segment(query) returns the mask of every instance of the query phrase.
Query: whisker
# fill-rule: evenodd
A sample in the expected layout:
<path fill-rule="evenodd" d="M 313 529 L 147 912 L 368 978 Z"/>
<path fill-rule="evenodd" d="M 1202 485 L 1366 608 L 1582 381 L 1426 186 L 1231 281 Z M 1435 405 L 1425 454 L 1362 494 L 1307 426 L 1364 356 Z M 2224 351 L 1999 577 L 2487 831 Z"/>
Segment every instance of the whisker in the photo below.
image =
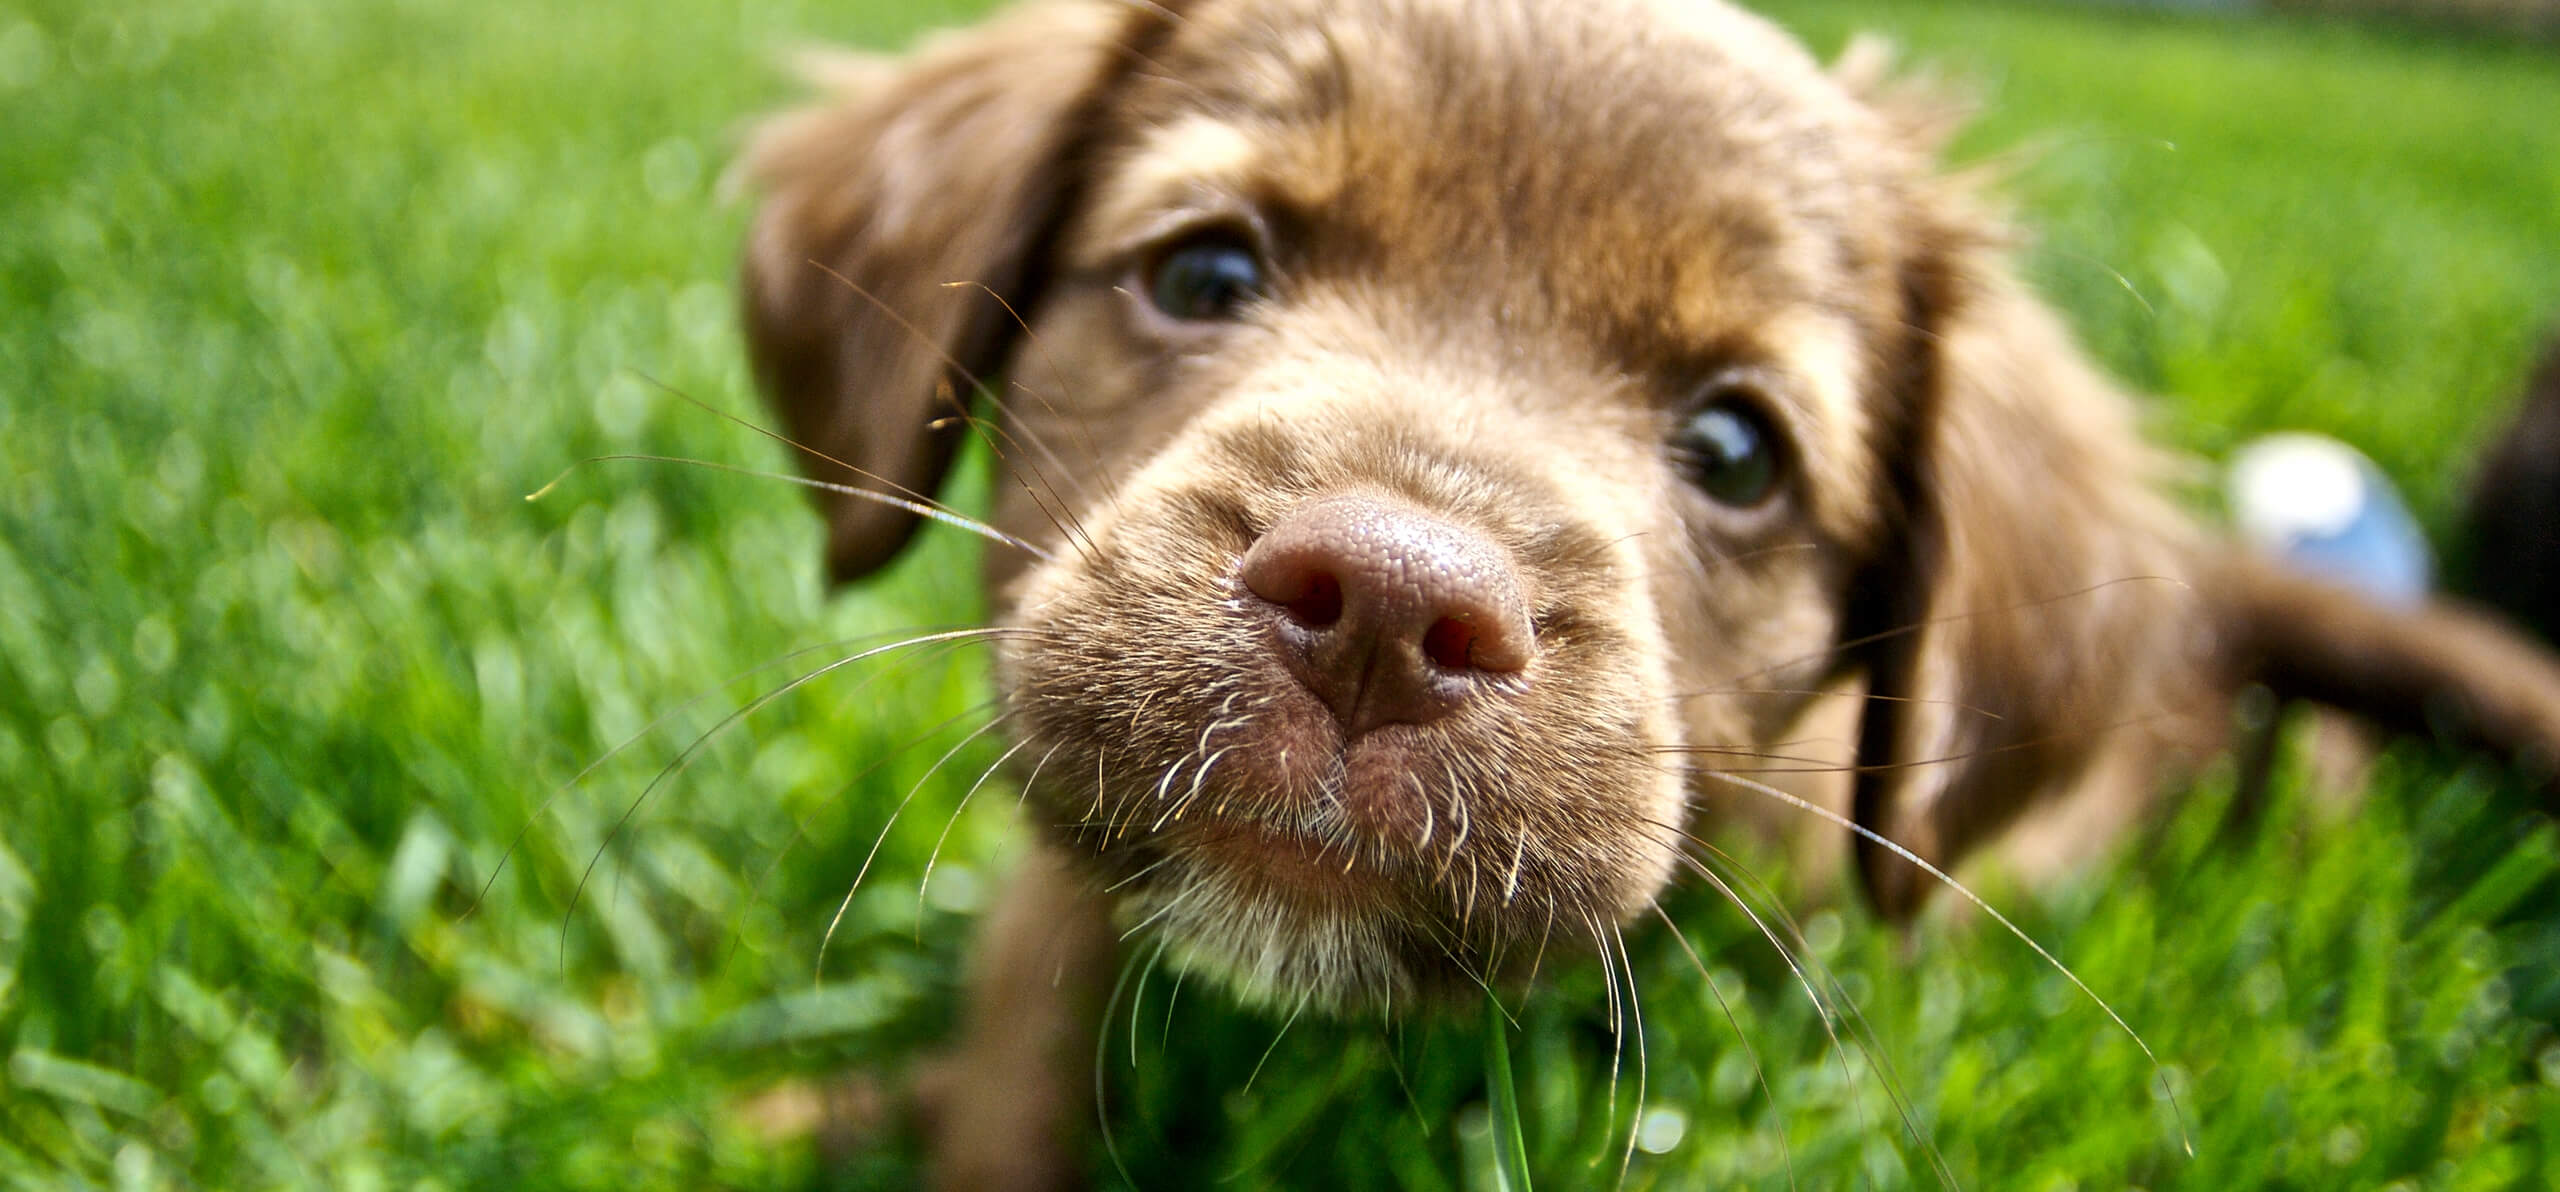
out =
<path fill-rule="evenodd" d="M 1165 900 L 1158 908 L 1123 931 L 1118 938 L 1124 943 L 1136 937 L 1157 923 L 1170 917 L 1180 906 L 1183 899 L 1189 894 L 1185 891 Z"/>
<path fill-rule="evenodd" d="M 1017 797 L 1017 810 L 1023 807 L 1034 787 L 1040 774 L 1055 754 L 1065 747 L 1066 742 L 1062 741 L 1050 748 L 1034 765 L 1021 784 L 1021 790 Z"/>
<path fill-rule="evenodd" d="M 1105 887 L 1105 893 L 1115 893 L 1124 887 L 1140 880 L 1175 859 L 1175 855 L 1167 852 L 1139 869 Z"/>
<path fill-rule="evenodd" d="M 1169 945 L 1170 939 L 1160 939 L 1147 961 L 1138 971 L 1138 983 L 1131 1000 L 1131 1010 L 1127 1034 L 1130 1071 L 1139 1071 L 1139 1040 L 1147 980 L 1156 970 L 1163 954 Z"/>
<path fill-rule="evenodd" d="M 1755 1081 L 1775 1114 L 1779 1105 L 1760 1058 L 1741 1025 L 1733 1008 L 1695 948 L 1657 899 L 1649 902 L 1649 907 L 1670 933 L 1710 992 L 1744 1052 L 1753 1072 Z M 1777 1141 L 1789 1178 L 1790 1189 L 1798 1187 L 1798 1178 L 1792 1159 L 1792 1151 L 1782 1121 L 1775 1121 L 1770 1131 Z"/>
<path fill-rule="evenodd" d="M 1188 968 L 1180 968 L 1175 971 L 1173 983 L 1169 992 L 1164 1021 L 1164 1031 L 1159 1043 L 1161 1051 L 1170 1052 L 1170 1035 L 1173 1025 L 1174 1012 L 1189 972 Z"/>
<path fill-rule="evenodd" d="M 987 421 L 990 429 L 1014 445 L 1037 454 L 1048 466 L 1044 468 L 1033 462 L 1035 474 L 1054 496 L 1064 496 L 1047 474 L 1052 468 L 1072 486 L 1077 497 L 1089 503 L 1092 495 L 1076 469 L 1067 463 L 1012 402 L 1006 400 L 1003 391 L 986 390 L 986 398 L 1000 418 Z M 1064 420 L 1054 405 L 1039 391 L 1015 379 L 1005 378 L 1004 389 L 1025 394 L 1040 402 L 1045 412 Z M 982 283 L 953 283 L 946 286 L 970 285 L 992 294 Z M 1099 472 L 1100 466 L 1088 451 L 1088 465 Z M 1026 337 L 1036 344 L 1040 342 L 1026 330 Z M 1039 344 L 1045 356 L 1045 344 Z"/>
<path fill-rule="evenodd" d="M 1972 610 L 1933 617 L 1830 644 L 1824 648 L 1779 661 L 1756 670 L 1729 677 L 1724 683 L 1740 684 L 1783 670 L 1816 662 L 1867 645 L 1939 626 L 1983 617 L 2000 616 L 2048 606 L 2126 584 L 2149 582 L 2167 583 L 2183 590 L 2193 590 L 2187 582 L 2174 576 L 2156 575 L 2135 575 L 2106 580 L 2077 589 L 2017 602 L 2006 606 Z"/>
<path fill-rule="evenodd" d="M 1830 1043 L 1830 1051 L 1840 1068 L 1844 1090 L 1851 1090 L 1852 1103 L 1859 1108 L 1862 1132 L 1865 1128 L 1863 1103 L 1855 1100 L 1855 1078 L 1848 1065 L 1848 1047 L 1839 1034 L 1837 1023 L 1840 1016 L 1833 1004 L 1825 999 L 1804 966 L 1811 956 L 1808 948 L 1803 956 L 1782 941 L 1763 916 L 1721 876 L 1682 850 L 1676 854 L 1690 870 L 1705 879 L 1750 921 L 1786 965 L 1817 1016 Z"/>
<path fill-rule="evenodd" d="M 1548 914 L 1542 926 L 1537 950 L 1532 957 L 1529 980 L 1534 982 L 1543 965 L 1543 960 L 1557 921 L 1558 912 L 1553 900 L 1549 900 Z"/>
<path fill-rule="evenodd" d="M 646 373 L 634 370 L 634 374 L 649 384 L 714 416 L 779 443 L 793 450 L 826 462 L 856 475 L 891 488 L 904 497 L 956 516 L 960 512 L 932 496 L 857 466 L 754 422 L 713 406 L 674 386 L 668 384 Z"/>
<path fill-rule="evenodd" d="M 1713 770 L 1705 770 L 1701 773 L 1757 792 L 1839 826 L 1883 848 L 1926 873 L 1982 912 L 2029 948 L 2101 1009 L 2115 1026 L 2134 1043 L 2148 1061 L 2176 1119 L 2183 1149 L 2190 1158 L 2195 1154 L 2184 1111 L 2162 1063 L 2142 1036 L 2104 999 L 2040 943 L 1975 892 L 1911 850 L 1876 831 L 1828 809 L 1767 784 Z"/>
<path fill-rule="evenodd" d="M 1560 573 L 1569 573 L 1586 569 L 1601 564 L 1609 552 L 1621 544 L 1650 536 L 1651 531 L 1639 530 L 1591 544 L 1586 548 L 1572 553 L 1559 556 L 1550 566 Z"/>
<path fill-rule="evenodd" d="M 1880 773 L 1950 764 L 2008 752 L 2038 748 L 2060 741 L 2078 740 L 2165 719 L 2174 714 L 2165 710 L 2157 710 L 2136 716 L 2091 727 L 2069 729 L 2004 744 L 1926 758 L 1862 764 L 1820 764 L 1803 767 L 1719 767 L 1709 772 L 1729 774 L 1853 773 Z M 1758 753 L 1742 746 L 1656 746 L 1655 753 L 1708 756 L 1769 756 L 1784 760 L 1813 760 Z"/>
<path fill-rule="evenodd" d="M 826 955 L 832 940 L 862 883 L 895 823 L 925 784 L 960 750 L 1007 720 L 1011 713 L 999 713 L 958 741 L 921 775 L 894 807 L 864 858 L 824 933 L 813 970 L 813 983 L 822 982 Z"/>
<path fill-rule="evenodd" d="M 555 788 L 536 806 L 513 837 L 471 903 L 457 918 L 457 922 L 470 919 L 486 898 L 514 854 L 519 850 L 534 824 L 557 799 L 630 748 L 684 712 L 739 681 L 808 654 L 847 647 L 856 643 L 895 635 L 899 631 L 826 641 L 796 649 L 766 660 L 701 689 L 654 718 L 635 733 L 605 751 Z"/>
<path fill-rule="evenodd" d="M 949 835 L 979 790 L 1009 760 L 1028 745 L 1026 740 L 1011 746 L 988 766 L 958 801 L 931 849 L 918 882 L 917 901 L 917 938 L 921 938 L 926 911 L 926 893 L 941 850 Z"/>
<path fill-rule="evenodd" d="M 1947 707 L 1995 721 L 2007 719 L 1998 713 L 1957 700 L 1874 693 L 1851 688 L 1841 689 L 1724 686 L 1696 690 L 1664 697 L 1666 701 L 1676 703 L 1711 696 L 1784 696 L 1816 698 L 1837 698 Z"/>
<path fill-rule="evenodd" d="M 1809 541 L 1799 541 L 1774 544 L 1729 555 L 1719 554 L 1713 561 L 1720 566 L 1728 567 L 1782 553 L 1822 550 L 1822 544 Z"/>
<path fill-rule="evenodd" d="M 1304 1011 L 1307 1004 L 1305 998 L 1300 998 L 1269 1045 L 1258 1060 L 1239 1092 L 1249 1092 L 1260 1072 Z"/>
<path fill-rule="evenodd" d="M 1647 819 L 1646 825 L 1668 834 L 1661 842 L 1671 846 L 1679 863 L 1711 884 L 1735 909 L 1741 911 L 1785 964 L 1821 1023 L 1842 1076 L 1843 1083 L 1860 1115 L 1862 1129 L 1866 1126 L 1864 1104 L 1855 1097 L 1856 1079 L 1848 1064 L 1848 1048 L 1836 1026 L 1845 1017 L 1840 1006 L 1848 1002 L 1843 990 L 1835 1000 L 1825 1000 L 1808 965 L 1821 973 L 1820 985 L 1838 987 L 1790 919 L 1785 922 L 1795 947 L 1780 938 L 1767 919 L 1720 874 L 1686 851 L 1682 844 L 1694 845 L 1720 857 L 1726 855 L 1712 844 L 1674 826 Z M 1897 1090 L 1890 1082 L 1887 1088 L 1913 1137 L 1926 1145 Z M 1873 1053 L 1870 1044 L 1853 1029 L 1851 1035 L 1862 1052 Z M 1782 917 L 1784 908 L 1771 898 L 1771 910 Z"/>
<path fill-rule="evenodd" d="M 1821 1019 L 1863 1131 L 1866 1127 L 1865 1102 L 1857 1096 L 1855 1076 L 1849 1066 L 1848 1043 L 1854 1043 L 1859 1054 L 1876 1069 L 1906 1136 L 1922 1149 L 1942 1187 L 1961 1187 L 1929 1133 L 1923 1129 L 1876 1031 L 1814 949 L 1773 892 L 1754 878 L 1748 879 L 1794 946 L 1780 941 L 1766 918 L 1723 877 L 1699 858 L 1682 851 L 1679 858 L 1689 870 L 1705 878 L 1749 918 L 1788 965 Z M 1675 834 L 1734 868 L 1738 877 L 1747 877 L 1749 871 L 1718 847 L 1694 835 L 1673 829 Z M 1834 1022 L 1846 1024 L 1850 1032 L 1845 1044 Z M 1816 983 L 1832 991 L 1827 1003 L 1815 990 Z"/>
<path fill-rule="evenodd" d="M 1811 772 L 1834 772 L 1848 768 L 1849 763 L 1836 762 L 1817 756 L 1778 752 L 1785 744 L 1779 743 L 1766 747 L 1747 745 L 1729 746 L 1694 744 L 1651 746 L 1648 751 L 1658 756 L 1704 757 L 1713 758 L 1733 757 L 1758 760 L 1802 763 Z"/>
<path fill-rule="evenodd" d="M 1218 761 L 1239 746 L 1229 745 L 1208 755 L 1197 768 L 1189 788 L 1183 797 L 1176 801 L 1171 813 L 1172 819 L 1179 820 L 1198 798 L 1208 775 Z"/>
<path fill-rule="evenodd" d="M 1406 1057 L 1404 1053 L 1410 1039 L 1402 1021 L 1383 1017 L 1379 1025 L 1388 1072 L 1395 1078 L 1398 1091 L 1405 1102 L 1407 1113 L 1422 1138 L 1427 1141 L 1431 1138 L 1432 1122 L 1414 1090 L 1406 1069 Z"/>
<path fill-rule="evenodd" d="M 822 261 L 812 258 L 807 262 L 870 304 L 920 343 L 929 348 L 975 391 L 992 389 L 982 377 L 959 361 L 935 338 L 926 334 L 902 313 L 850 277 Z M 1073 537 L 1039 494 L 1031 489 L 999 448 L 981 432 L 980 437 L 1049 518 L 1064 539 L 1072 543 Z M 946 379 L 937 381 L 937 395 L 958 410 L 963 417 L 973 419 Z"/>
<path fill-rule="evenodd" d="M 1055 561 L 1051 553 L 973 518 L 923 502 L 841 483 L 698 459 L 640 453 L 615 453 L 586 457 L 564 469 L 550 481 L 524 498 L 528 501 L 539 500 L 563 482 L 568 475 L 586 465 L 611 462 L 642 462 L 684 465 L 786 483 L 886 505 L 954 527 L 997 543 L 1023 551 L 1044 562 Z M 856 468 L 862 476 L 886 484 L 895 483 Z"/>
<path fill-rule="evenodd" d="M 1607 939 L 1597 916 L 1586 915 L 1584 925 L 1590 932 L 1601 962 L 1606 994 L 1608 1021 L 1612 1039 L 1606 1113 L 1606 1121 L 1614 1126 L 1625 1037 L 1623 1011 L 1617 980 L 1619 961 L 1609 948 Z"/>
<path fill-rule="evenodd" d="M 1179 776 L 1190 756 L 1186 754 L 1168 767 L 1157 786 L 1152 803 L 1163 804 L 1174 780 Z M 1149 826 L 1148 830 L 1151 834 L 1160 831 L 1173 815 L 1174 808 L 1168 805 Z M 1132 817 L 1129 823 L 1134 824 L 1136 818 Z"/>
<path fill-rule="evenodd" d="M 1081 538 L 1087 548 L 1093 545 L 1091 535 L 1039 460 L 1025 460 L 1022 466 L 1030 468 L 1030 480 L 1038 481 L 1040 491 L 1034 491 L 1010 456 L 987 436 L 998 436 L 1018 449 L 1028 446 L 1047 458 L 1076 488 L 1077 496 L 1090 499 L 1077 478 L 1035 435 L 1026 442 L 1024 435 L 1032 433 L 995 392 L 988 391 L 988 400 L 1006 420 L 990 419 L 962 409 L 960 416 L 966 418 L 1012 475 L 1017 485 L 1049 514 L 1063 537 Z M 957 407 L 956 397 L 948 399 Z"/>
<path fill-rule="evenodd" d="M 984 711 L 991 704 L 981 703 L 954 713 L 878 756 L 846 781 L 844 789 L 848 791 L 916 745 L 936 736 L 960 721 Z M 805 813 L 795 818 L 792 832 L 761 869 L 750 888 L 759 896 L 788 853 L 807 837 L 811 813 Z M 741 936 L 733 950 L 744 942 Z M 945 647 L 956 648 L 957 642 Z"/>
<path fill-rule="evenodd" d="M 2051 252 L 2063 259 L 2074 261 L 2094 268 L 2108 276 L 2140 306 L 2146 316 L 2154 320 L 2158 319 L 2158 312 L 2129 277 L 2097 256 L 2073 250 L 2058 248 L 2048 245 L 2042 251 Z"/>
<path fill-rule="evenodd" d="M 1622 929 L 1612 923 L 1610 932 L 1622 961 L 1629 1018 L 1633 1024 L 1636 1050 L 1636 1090 L 1632 1105 L 1626 1142 L 1620 1156 L 1616 1185 L 1623 1188 L 1644 1121 L 1646 1095 L 1649 1085 L 1649 1061 L 1643 1016 L 1636 980 L 1636 967 L 1627 950 Z"/>
<path fill-rule="evenodd" d="M 1895 1100 L 1898 1112 L 1904 1114 L 1906 1130 L 1930 1150 L 1934 1163 L 1944 1166 L 1933 1145 L 1917 1128 L 1903 1104 L 1901 1090 L 1905 1087 L 1881 1042 L 1881 1037 L 1852 997 L 1816 951 L 1774 890 L 1728 852 L 1694 835 L 1686 835 L 1690 843 L 1708 854 L 1707 861 L 1719 862 L 1731 872 L 1727 880 L 1741 884 L 1766 907 L 1771 917 L 1811 964 L 1815 974 L 1832 992 L 1834 1009 L 1847 1021 L 1864 1057 L 1883 1075 L 1889 1097 Z M 1943 1174 L 1946 1183 L 1955 1183 L 1951 1170 Z"/>
<path fill-rule="evenodd" d="M 1116 505 L 1121 499 L 1115 475 L 1102 462 L 1100 454 L 1081 417 L 1069 418 L 1044 394 L 1015 380 L 1012 385 L 1039 401 L 1046 412 L 1076 434 L 1088 465 L 1106 487 L 1105 498 Z M 980 282 L 947 283 L 974 287 L 998 304 L 1015 323 L 1029 343 L 1039 352 L 1062 396 L 1070 396 L 1065 372 L 1049 349 L 1047 342 L 1034 334 L 1028 323 L 1010 301 L 993 289 Z M 1056 454 L 1034 438 L 1036 444 L 1064 469 Z"/>
<path fill-rule="evenodd" d="M 1107 1056 L 1109 1049 L 1108 1023 L 1114 1019 L 1132 970 L 1140 962 L 1134 952 L 1123 963 L 1106 1004 L 1100 1021 L 1106 1027 L 1095 1031 L 1095 1053 L 1092 1067 L 1094 1103 L 1096 1122 L 1107 1155 L 1125 1187 L 1137 1187 L 1119 1150 L 1110 1119 L 1107 1091 Z"/>
<path fill-rule="evenodd" d="M 953 413 L 928 425 L 935 430 L 955 420 L 964 425 L 983 443 L 1017 488 L 1029 497 L 1059 536 L 1090 562 L 1093 542 L 1035 460 L 1029 463 L 1032 475 L 1026 478 L 1023 469 L 996 439 L 998 435 L 1019 445 L 1002 426 L 973 412 L 958 396 L 947 380 L 937 381 L 936 398 L 952 409 Z M 1033 479 L 1040 481 L 1036 488 L 1032 483 Z"/>
<path fill-rule="evenodd" d="M 807 672 L 771 689 L 725 717 L 698 736 L 658 772 L 617 819 L 584 869 L 564 912 L 559 937 L 559 961 L 565 970 L 569 922 L 597 865 L 643 805 L 662 784 L 688 767 L 707 742 L 763 707 L 821 677 L 888 651 L 921 644 L 999 636 L 1011 631 L 992 627 L 948 631 L 920 636 L 868 649 Z"/>

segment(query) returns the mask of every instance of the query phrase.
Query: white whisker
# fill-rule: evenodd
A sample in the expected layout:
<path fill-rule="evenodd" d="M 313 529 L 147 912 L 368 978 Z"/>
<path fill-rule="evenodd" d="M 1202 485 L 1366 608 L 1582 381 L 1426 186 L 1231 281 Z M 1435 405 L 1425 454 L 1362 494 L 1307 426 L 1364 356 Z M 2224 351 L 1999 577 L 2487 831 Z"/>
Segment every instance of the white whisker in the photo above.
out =
<path fill-rule="evenodd" d="M 963 748 L 1004 722 L 1010 713 L 997 715 L 965 736 L 942 755 L 909 789 L 892 810 L 830 920 L 813 967 L 813 984 L 822 982 L 826 953 L 861 884 L 878 855 L 889 832 L 926 782 Z"/>
<path fill-rule="evenodd" d="M 2115 1009 L 2060 960 L 1986 900 L 1936 866 L 1899 843 L 1842 815 L 1767 784 L 1707 769 L 1700 773 L 1755 791 L 1826 820 L 1880 846 L 1928 874 L 1998 923 L 2090 999 L 2146 1057 L 2177 1121 L 2182 1147 L 2190 1158 L 2195 1148 L 2186 1125 L 2185 1113 L 2163 1065 L 2146 1041 Z"/>

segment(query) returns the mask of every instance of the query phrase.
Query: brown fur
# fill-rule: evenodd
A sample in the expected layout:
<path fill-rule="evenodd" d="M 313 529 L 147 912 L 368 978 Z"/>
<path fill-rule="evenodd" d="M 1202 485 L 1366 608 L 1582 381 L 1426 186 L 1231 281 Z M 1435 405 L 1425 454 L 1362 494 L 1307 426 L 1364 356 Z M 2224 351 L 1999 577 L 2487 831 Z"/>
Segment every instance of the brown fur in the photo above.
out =
<path fill-rule="evenodd" d="M 2468 546 L 2471 558 L 2464 590 L 2535 630 L 2547 642 L 2560 642 L 2560 335 L 2546 342 L 2515 415 L 2485 455 L 2474 481 L 2467 514 Z"/>
<path fill-rule="evenodd" d="M 1770 25 L 1714 3 L 1204 0 L 1182 6 L 1057 2 L 1018 9 L 889 64 L 861 64 L 818 106 L 767 125 L 748 161 L 767 197 L 748 244 L 745 314 L 758 370 L 795 438 L 907 496 L 930 494 L 959 434 L 952 397 L 1000 375 L 1007 484 L 991 520 L 1044 554 L 992 549 L 988 577 L 1010 637 L 1000 660 L 1045 855 L 983 944 L 969 1042 L 951 1068 L 977 1093 L 943 1106 L 946 1181 L 1067 1179 L 1061 1130 L 1078 1104 L 1073 1024 L 1110 954 L 1105 915 L 1145 928 L 1245 998 L 1338 1010 L 1404 1005 L 1598 935 L 1652 905 L 1687 833 L 1764 805 L 1767 771 L 1820 768 L 1789 743 L 1830 685 L 1855 687 L 1855 775 L 1784 779 L 1948 868 L 2035 809 L 2077 798 L 2135 816 L 2150 792 L 2222 740 L 2228 695 L 2269 676 L 2369 710 L 2408 712 L 2432 697 L 2483 744 L 2516 751 L 2560 742 L 2560 671 L 2459 612 L 2395 616 L 2236 559 L 2161 501 L 2127 402 L 2008 270 L 1997 225 L 1931 162 L 1944 113 L 1877 87 L 1867 61 L 1833 76 Z M 1527 590 L 1538 653 L 1517 683 L 1444 719 L 1344 741 L 1243 614 L 1238 562 L 1260 534 L 1311 500 L 1345 492 L 1403 503 L 1495 542 Z M 1738 510 L 1699 494 L 1665 445 L 1706 389 L 1739 384 L 1778 430 L 1786 476 L 1774 500 Z M 1270 291 L 1230 320 L 1180 323 L 1148 304 L 1148 272 L 1167 245 L 1203 226 L 1228 230 L 1269 262 Z M 913 522 L 898 508 L 828 496 L 830 564 L 849 580 L 894 554 Z M 1918 869 L 1862 845 L 1860 877 L 1889 913 L 1909 914 L 1930 886 Z M 975 1170 L 1005 1137 L 1045 1139 L 1029 1169 Z"/>

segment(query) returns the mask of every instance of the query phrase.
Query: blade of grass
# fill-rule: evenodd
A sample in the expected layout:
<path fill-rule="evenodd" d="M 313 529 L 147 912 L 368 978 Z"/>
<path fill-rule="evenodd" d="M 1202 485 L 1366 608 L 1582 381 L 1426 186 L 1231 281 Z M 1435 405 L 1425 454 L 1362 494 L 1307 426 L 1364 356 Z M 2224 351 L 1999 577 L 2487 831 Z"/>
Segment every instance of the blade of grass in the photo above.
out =
<path fill-rule="evenodd" d="M 1518 1102 L 1511 1069 L 1507 1037 L 1507 1018 L 1495 996 L 1488 990 L 1484 1016 L 1485 1061 L 1490 1109 L 1496 1187 L 1503 1192 L 1527 1192 L 1531 1189 Z"/>

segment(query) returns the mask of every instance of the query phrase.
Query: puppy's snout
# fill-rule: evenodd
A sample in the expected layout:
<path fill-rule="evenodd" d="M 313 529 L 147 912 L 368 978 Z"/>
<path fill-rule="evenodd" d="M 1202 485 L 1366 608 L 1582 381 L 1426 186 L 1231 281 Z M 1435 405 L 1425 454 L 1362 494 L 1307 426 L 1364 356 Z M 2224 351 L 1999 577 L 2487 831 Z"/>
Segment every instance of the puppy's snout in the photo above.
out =
<path fill-rule="evenodd" d="M 1535 640 L 1519 578 L 1504 548 L 1475 532 L 1382 498 L 1349 494 L 1314 501 L 1291 512 L 1248 550 L 1239 572 L 1246 588 L 1272 608 L 1283 658 L 1354 737 L 1386 723 L 1423 724 L 1447 715 L 1473 696 L 1487 678 L 1518 675 L 1534 654 Z"/>

